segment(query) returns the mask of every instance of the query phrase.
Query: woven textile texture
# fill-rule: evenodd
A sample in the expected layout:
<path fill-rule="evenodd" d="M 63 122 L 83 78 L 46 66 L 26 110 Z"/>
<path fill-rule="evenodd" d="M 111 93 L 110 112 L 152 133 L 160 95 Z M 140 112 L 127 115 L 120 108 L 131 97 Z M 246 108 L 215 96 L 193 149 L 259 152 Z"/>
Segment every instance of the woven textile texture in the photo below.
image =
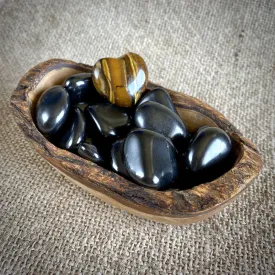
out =
<path fill-rule="evenodd" d="M 7 274 L 273 274 L 274 270 L 274 189 L 275 151 L 275 1 L 253 0 L 208 0 L 194 1 L 182 0 L 166 1 L 108 0 L 90 1 L 0 0 L 0 274 Z M 136 52 L 143 56 L 148 66 L 150 80 L 173 90 L 187 93 L 204 101 L 223 113 L 243 134 L 257 145 L 263 157 L 264 165 L 261 174 L 247 190 L 233 203 L 220 213 L 200 223 L 183 226 L 173 226 L 161 224 L 139 218 L 104 203 L 71 183 L 46 163 L 27 142 L 14 121 L 9 106 L 10 96 L 22 75 L 29 69 L 40 62 L 54 57 L 67 59 L 82 63 L 93 64 L 100 58 L 108 56 L 117 57 L 129 51 Z"/>

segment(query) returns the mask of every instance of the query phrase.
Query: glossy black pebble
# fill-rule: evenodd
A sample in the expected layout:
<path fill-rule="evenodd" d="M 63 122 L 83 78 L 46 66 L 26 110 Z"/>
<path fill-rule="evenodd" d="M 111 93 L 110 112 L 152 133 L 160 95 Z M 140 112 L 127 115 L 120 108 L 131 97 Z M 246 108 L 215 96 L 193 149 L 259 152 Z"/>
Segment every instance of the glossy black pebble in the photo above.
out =
<path fill-rule="evenodd" d="M 180 151 L 183 150 L 187 142 L 188 132 L 184 123 L 180 117 L 174 112 L 168 108 L 158 103 L 148 101 L 138 106 L 138 107 L 135 113 L 134 120 L 137 127 L 146 129 L 154 131 L 159 133 L 171 139 L 176 148 Z"/>
<path fill-rule="evenodd" d="M 144 95 L 140 100 L 138 104 L 140 105 L 145 102 L 152 101 L 160 104 L 165 106 L 176 113 L 177 113 L 177 111 L 171 98 L 169 94 L 165 89 L 161 88 L 155 88 Z"/>
<path fill-rule="evenodd" d="M 92 102 L 96 103 L 104 100 L 97 92 L 94 87 L 91 77 L 91 73 L 80 73 L 72 76 L 65 80 L 63 84 L 63 87 L 68 91 L 72 105 L 75 105 L 81 102 L 88 102 L 92 103 Z"/>
<path fill-rule="evenodd" d="M 213 127 L 201 127 L 192 139 L 187 151 L 185 158 L 187 167 L 190 171 L 200 178 L 205 181 L 216 178 L 228 170 L 233 164 L 232 153 L 232 142 L 230 138 L 225 131 L 219 128 Z"/>
<path fill-rule="evenodd" d="M 78 154 L 82 157 L 86 159 L 90 160 L 95 163 L 101 165 L 105 164 L 104 163 L 104 160 L 100 153 L 95 145 L 87 143 L 83 143 L 78 146 Z"/>
<path fill-rule="evenodd" d="M 129 177 L 129 175 L 126 168 L 124 164 L 124 151 L 123 153 L 124 140 L 117 140 L 113 145 L 111 149 L 111 168 L 117 173 L 123 176 L 128 177 Z"/>
<path fill-rule="evenodd" d="M 58 141 L 57 145 L 62 148 L 64 149 L 71 150 L 77 149 L 78 145 L 84 141 L 85 135 L 85 129 L 86 125 L 84 115 L 82 111 L 77 108 L 73 110 L 71 115 L 69 116 L 67 125 L 66 126 L 65 124 L 66 128 L 63 133 L 62 131 L 61 137 Z"/>
<path fill-rule="evenodd" d="M 174 182 L 177 180 L 179 173 L 179 168 L 177 160 L 177 152 L 171 141 L 162 135 L 145 129 L 136 129 L 127 136 L 124 146 L 124 162 L 130 176 L 137 182 L 143 185 L 157 189 L 162 190 L 173 186 Z"/>
<path fill-rule="evenodd" d="M 36 124 L 40 132 L 46 135 L 55 135 L 60 129 L 65 122 L 68 116 L 69 112 L 70 104 L 69 95 L 67 91 L 61 86 L 55 86 L 50 88 L 43 93 L 40 97 L 37 103 L 36 108 L 36 112 L 35 116 Z"/>
<path fill-rule="evenodd" d="M 102 137 L 114 137 L 118 138 L 127 134 L 129 130 L 131 124 L 131 120 L 126 111 L 122 108 L 116 106 L 110 103 L 102 103 L 89 106 L 85 109 L 85 113 L 87 120 L 87 129 L 93 138 L 94 135 L 99 135 Z"/>

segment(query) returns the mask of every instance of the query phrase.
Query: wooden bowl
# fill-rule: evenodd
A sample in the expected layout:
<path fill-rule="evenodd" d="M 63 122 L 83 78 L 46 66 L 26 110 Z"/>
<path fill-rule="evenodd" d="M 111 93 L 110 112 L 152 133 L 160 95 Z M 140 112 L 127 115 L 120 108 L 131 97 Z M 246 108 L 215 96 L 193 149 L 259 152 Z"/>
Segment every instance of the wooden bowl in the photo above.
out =
<path fill-rule="evenodd" d="M 199 100 L 181 93 L 174 92 L 168 90 L 180 115 L 186 123 L 188 130 L 193 132 L 203 125 L 217 126 L 226 131 L 238 146 L 238 158 L 233 168 L 222 176 L 211 182 L 199 185 L 187 190 L 176 190 L 158 191 L 143 187 L 125 179 L 117 174 L 101 167 L 68 151 L 58 148 L 47 140 L 36 128 L 33 118 L 34 107 L 40 95 L 49 87 L 60 84 L 68 77 L 74 74 L 82 72 L 90 72 L 92 67 L 87 65 L 75 63 L 71 61 L 55 59 L 41 63 L 30 70 L 23 77 L 11 97 L 11 106 L 17 123 L 27 138 L 35 148 L 50 164 L 76 184 L 86 189 L 92 194 L 106 202 L 136 215 L 160 222 L 171 224 L 185 224 L 200 221 L 218 212 L 235 199 L 251 182 L 258 174 L 262 166 L 262 160 L 256 147 L 247 139 L 220 113 L 208 105 Z M 148 90 L 157 86 L 153 83 L 149 83 Z"/>

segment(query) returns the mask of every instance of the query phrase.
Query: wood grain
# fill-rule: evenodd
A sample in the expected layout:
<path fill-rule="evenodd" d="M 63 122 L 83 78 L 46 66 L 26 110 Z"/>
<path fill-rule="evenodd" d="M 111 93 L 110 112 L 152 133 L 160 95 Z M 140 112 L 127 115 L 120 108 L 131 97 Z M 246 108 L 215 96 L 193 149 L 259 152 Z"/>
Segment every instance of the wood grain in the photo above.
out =
<path fill-rule="evenodd" d="M 101 199 L 133 214 L 157 221 L 172 224 L 182 224 L 194 222 L 204 219 L 218 212 L 239 195 L 244 189 L 248 187 L 261 170 L 262 161 L 256 146 L 247 139 L 220 113 L 205 103 L 195 98 L 179 93 L 168 90 L 175 104 L 180 115 L 185 119 L 188 129 L 193 132 L 202 125 L 217 126 L 226 131 L 234 140 L 239 147 L 239 153 L 238 160 L 232 169 L 214 181 L 196 186 L 191 189 L 183 190 L 177 190 L 157 191 L 140 186 L 122 177 L 70 152 L 58 148 L 52 144 L 37 130 L 32 117 L 33 110 L 36 102 L 43 91 L 51 86 L 60 84 L 69 76 L 79 72 L 91 72 L 93 67 L 83 64 L 78 64 L 71 61 L 57 59 L 53 59 L 39 64 L 30 70 L 23 76 L 11 97 L 11 107 L 17 123 L 27 138 L 38 152 L 53 166 L 73 181 Z M 157 86 L 149 81 L 148 86 L 149 90 Z"/>

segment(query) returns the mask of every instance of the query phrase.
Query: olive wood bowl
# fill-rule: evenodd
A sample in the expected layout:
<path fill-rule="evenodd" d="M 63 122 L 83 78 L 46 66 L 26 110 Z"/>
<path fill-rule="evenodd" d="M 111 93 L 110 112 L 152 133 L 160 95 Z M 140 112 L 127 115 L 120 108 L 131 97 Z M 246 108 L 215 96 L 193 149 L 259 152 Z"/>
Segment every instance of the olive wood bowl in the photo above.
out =
<path fill-rule="evenodd" d="M 92 67 L 84 64 L 78 64 L 74 62 L 60 59 L 52 59 L 39 64 L 27 72 L 20 81 L 16 89 L 11 96 L 11 107 L 17 123 L 27 138 L 39 153 L 54 167 L 73 182 L 87 190 L 92 194 L 106 202 L 139 216 L 156 221 L 171 224 L 186 224 L 202 220 L 220 211 L 242 192 L 260 172 L 262 165 L 261 157 L 255 145 L 247 139 L 220 113 L 202 101 L 184 94 L 168 90 L 171 97 L 180 115 L 184 120 L 189 131 L 194 132 L 202 125 L 216 126 L 227 132 L 238 146 L 238 156 L 233 168 L 218 178 L 210 182 L 198 185 L 190 189 L 184 190 L 176 190 L 158 191 L 138 185 L 122 177 L 115 173 L 105 169 L 68 151 L 58 148 L 47 140 L 37 129 L 33 117 L 34 107 L 40 95 L 49 87 L 61 84 L 68 77 L 79 72 L 91 72 Z M 149 82 L 148 90 L 158 86 Z"/>

